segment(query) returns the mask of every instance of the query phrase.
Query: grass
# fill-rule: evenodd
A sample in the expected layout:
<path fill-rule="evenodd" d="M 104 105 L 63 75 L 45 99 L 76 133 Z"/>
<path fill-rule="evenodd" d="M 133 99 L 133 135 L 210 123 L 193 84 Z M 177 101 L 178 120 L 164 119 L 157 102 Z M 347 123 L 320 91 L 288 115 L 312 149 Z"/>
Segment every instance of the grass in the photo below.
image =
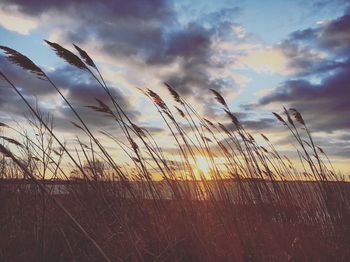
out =
<path fill-rule="evenodd" d="M 126 112 L 113 95 L 96 65 L 87 53 L 78 46 L 74 46 L 79 56 L 57 44 L 46 41 L 56 54 L 70 64 L 90 75 L 104 91 L 110 102 L 106 103 L 100 100 L 89 108 L 113 119 L 119 136 L 103 130 L 102 134 L 129 158 L 130 167 L 120 165 L 100 138 L 101 134 L 94 131 L 45 72 L 24 55 L 8 47 L 0 46 L 10 61 L 44 81 L 60 96 L 75 117 L 74 126 L 85 135 L 85 140 L 77 138 L 78 148 L 73 149 L 60 139 L 53 127 L 53 120 L 36 106 L 31 105 L 18 87 L 1 71 L 0 75 L 21 99 L 28 109 L 31 130 L 18 130 L 0 122 L 0 128 L 14 137 L 1 136 L 0 187 L 0 261 L 245 261 L 348 261 L 350 257 L 350 207 L 349 202 L 350 186 L 341 175 L 337 174 L 324 151 L 315 143 L 311 132 L 301 114 L 295 109 L 284 109 L 283 115 L 275 113 L 276 118 L 294 137 L 301 168 L 297 169 L 287 156 L 281 155 L 265 134 L 251 134 L 244 127 L 232 112 L 219 92 L 212 90 L 213 94 L 233 128 L 204 118 L 169 84 L 165 84 L 177 105 L 175 114 L 158 94 L 149 89 L 141 90 L 155 107 L 177 146 L 176 150 L 180 160 L 170 158 L 147 129 L 139 127 Z M 48 186 L 46 179 L 66 180 L 66 194 L 54 194 Z M 209 172 L 205 175 L 198 165 L 198 155 L 207 163 Z M 73 167 L 68 171 L 62 166 L 67 162 Z M 262 147 L 257 141 L 258 135 L 265 141 Z M 155 170 L 162 180 L 154 181 Z M 29 190 L 26 182 L 31 185 L 38 190 Z M 224 159 L 225 165 L 219 164 L 217 158 Z"/>

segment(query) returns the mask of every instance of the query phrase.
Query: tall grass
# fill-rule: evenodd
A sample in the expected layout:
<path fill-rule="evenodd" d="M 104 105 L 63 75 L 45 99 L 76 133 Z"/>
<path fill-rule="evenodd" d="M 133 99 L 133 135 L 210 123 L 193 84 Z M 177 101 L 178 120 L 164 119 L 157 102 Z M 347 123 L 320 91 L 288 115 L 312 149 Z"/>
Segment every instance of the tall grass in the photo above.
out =
<path fill-rule="evenodd" d="M 177 159 L 166 153 L 149 131 L 137 125 L 112 93 L 96 64 L 86 52 L 76 45 L 77 55 L 56 43 L 45 41 L 59 57 L 92 77 L 109 99 L 109 104 L 97 99 L 95 105 L 87 105 L 90 109 L 114 120 L 118 136 L 112 131 L 94 132 L 82 115 L 47 74 L 27 57 L 8 47 L 0 46 L 11 62 L 32 73 L 47 84 L 60 96 L 75 118 L 72 123 L 86 137 L 77 139 L 77 148 L 72 148 L 60 139 L 53 127 L 53 119 L 31 104 L 12 80 L 2 71 L 0 75 L 21 99 L 30 113 L 28 120 L 32 129 L 21 131 L 0 122 L 0 129 L 4 130 L 0 146 L 1 157 L 0 210 L 0 259 L 4 261 L 167 261 L 307 261 L 334 260 L 345 261 L 349 259 L 350 234 L 349 185 L 334 169 L 325 152 L 316 144 L 308 127 L 301 114 L 295 109 L 284 109 L 282 114 L 273 113 L 280 124 L 284 125 L 294 138 L 302 170 L 298 169 L 286 155 L 281 155 L 266 134 L 251 134 L 233 113 L 220 93 L 212 89 L 213 96 L 223 108 L 223 113 L 232 124 L 230 126 L 203 118 L 188 101 L 171 86 L 165 83 L 176 104 L 175 111 L 156 93 L 150 89 L 140 90 L 154 106 L 176 145 Z M 120 165 L 110 150 L 102 142 L 107 139 L 129 158 L 130 166 Z M 198 166 L 197 156 L 204 158 L 210 168 L 206 175 Z M 64 184 L 64 193 L 58 194 L 48 181 Z M 263 146 L 256 141 L 260 135 L 264 142 Z M 72 166 L 69 170 L 64 167 L 65 161 Z M 159 181 L 154 179 L 155 173 L 163 179 Z"/>

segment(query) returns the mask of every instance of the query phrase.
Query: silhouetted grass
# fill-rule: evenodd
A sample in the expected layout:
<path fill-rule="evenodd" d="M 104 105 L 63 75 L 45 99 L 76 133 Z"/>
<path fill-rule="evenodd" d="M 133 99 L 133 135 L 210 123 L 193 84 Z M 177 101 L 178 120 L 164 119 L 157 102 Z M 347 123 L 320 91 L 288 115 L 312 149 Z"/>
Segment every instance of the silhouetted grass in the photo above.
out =
<path fill-rule="evenodd" d="M 57 136 L 52 119 L 30 104 L 19 88 L 1 71 L 1 76 L 22 100 L 28 108 L 31 130 L 20 131 L 1 122 L 0 127 L 5 132 L 1 137 L 0 186 L 0 260 L 5 261 L 262 261 L 344 261 L 350 260 L 350 221 L 349 200 L 350 186 L 334 170 L 324 151 L 316 144 L 308 127 L 301 114 L 295 109 L 284 109 L 283 114 L 273 113 L 279 122 L 287 128 L 294 138 L 302 170 L 298 170 L 288 157 L 280 154 L 265 134 L 259 134 L 265 142 L 260 146 L 256 140 L 258 134 L 250 134 L 231 111 L 222 95 L 213 89 L 214 98 L 223 106 L 223 112 L 235 128 L 203 118 L 188 101 L 171 86 L 165 83 L 176 104 L 176 115 L 158 94 L 149 89 L 140 91 L 153 103 L 176 145 L 179 159 L 173 158 L 162 149 L 148 130 L 137 125 L 112 94 L 97 66 L 85 51 L 74 45 L 81 58 L 58 44 L 45 41 L 66 62 L 91 75 L 110 100 L 108 104 L 100 100 L 87 107 L 106 117 L 114 119 L 117 132 L 105 131 L 96 134 L 66 97 L 44 71 L 25 56 L 10 48 L 0 46 L 11 62 L 34 74 L 57 92 L 75 116 L 74 126 L 86 136 L 77 140 L 78 148 L 71 148 Z M 129 158 L 130 166 L 121 166 L 99 138 L 101 134 L 107 138 Z M 206 175 L 198 169 L 197 158 L 200 154 L 208 163 L 209 171 Z M 68 170 L 63 167 L 64 162 L 69 162 L 72 167 Z M 155 172 L 162 177 L 161 181 L 154 181 Z M 219 164 L 217 158 L 223 158 L 226 165 Z M 60 192 L 56 192 L 59 183 L 62 187 Z M 5 133 L 12 133 L 14 137 L 7 137 Z"/>

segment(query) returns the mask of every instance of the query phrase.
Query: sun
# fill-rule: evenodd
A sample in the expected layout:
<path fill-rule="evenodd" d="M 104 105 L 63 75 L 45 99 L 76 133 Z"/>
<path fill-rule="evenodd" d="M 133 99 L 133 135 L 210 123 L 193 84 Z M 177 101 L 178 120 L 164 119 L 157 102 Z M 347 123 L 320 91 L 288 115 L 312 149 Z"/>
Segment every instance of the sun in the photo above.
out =
<path fill-rule="evenodd" d="M 197 156 L 196 159 L 196 163 L 198 171 L 199 171 L 205 174 L 209 174 L 208 173 L 210 169 L 210 167 L 208 161 L 205 157 L 201 156 Z"/>

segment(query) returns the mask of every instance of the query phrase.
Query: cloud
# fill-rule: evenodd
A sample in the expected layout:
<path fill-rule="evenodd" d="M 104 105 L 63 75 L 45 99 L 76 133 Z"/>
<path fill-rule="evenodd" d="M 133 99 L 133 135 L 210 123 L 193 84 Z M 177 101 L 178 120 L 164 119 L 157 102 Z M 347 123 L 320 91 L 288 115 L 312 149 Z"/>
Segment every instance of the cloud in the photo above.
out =
<path fill-rule="evenodd" d="M 312 124 L 317 129 L 325 131 L 333 131 L 339 129 L 350 129 L 350 119 L 344 116 L 350 114 L 350 105 L 348 99 L 350 96 L 350 90 L 348 84 L 350 80 L 350 67 L 347 68 L 340 71 L 335 75 L 326 78 L 319 84 L 313 84 L 305 80 L 290 80 L 285 82 L 272 93 L 264 97 L 260 100 L 260 104 L 264 105 L 276 102 L 284 103 L 296 108 L 305 114 L 307 119 L 312 119 Z"/>
<path fill-rule="evenodd" d="M 127 71 L 137 68 L 139 76 L 136 78 L 149 80 L 151 74 L 152 83 L 170 82 L 182 95 L 194 97 L 198 101 L 205 102 L 202 96 L 209 97 L 209 88 L 231 93 L 235 92 L 240 88 L 232 75 L 227 73 L 223 74 L 223 65 L 218 58 L 217 43 L 230 36 L 244 37 L 244 30 L 239 25 L 232 22 L 232 17 L 239 13 L 240 9 L 236 7 L 224 8 L 212 13 L 205 14 L 197 21 L 181 24 L 175 9 L 171 2 L 163 0 L 154 0 L 145 2 L 140 0 L 120 1 L 105 0 L 101 1 L 61 1 L 13 0 L 15 1 L 2 1 L 16 7 L 24 15 L 34 17 L 41 17 L 45 23 L 45 28 L 49 28 L 50 39 L 64 44 L 74 42 L 83 47 L 95 57 L 102 58 Z M 69 26 L 64 24 L 65 20 L 69 21 Z M 146 80 L 142 85 L 149 85 Z M 205 24 L 200 20 L 206 18 Z M 130 82 L 135 82 L 131 79 L 126 80 Z"/>
<path fill-rule="evenodd" d="M 90 127 L 99 128 L 107 127 L 116 122 L 112 119 L 107 117 L 103 117 L 101 113 L 97 113 L 92 110 L 84 106 L 97 105 L 96 98 L 113 108 L 109 97 L 96 81 L 86 73 L 67 64 L 66 66 L 60 67 L 48 72 L 49 76 L 73 106 L 87 123 Z M 18 67 L 11 64 L 4 56 L 0 55 L 0 62 L 1 70 L 21 92 L 34 108 L 38 104 L 43 112 L 50 113 L 54 118 L 57 125 L 58 129 L 66 131 L 71 130 L 75 127 L 69 122 L 76 119 L 72 112 L 55 90 L 47 81 L 40 80 L 31 74 Z M 21 117 L 29 110 L 24 103 L 4 79 L 0 79 L 0 111 L 8 115 Z M 109 86 L 111 94 L 115 98 L 131 119 L 136 119 L 140 113 L 130 106 L 129 99 L 114 86 Z"/>
<path fill-rule="evenodd" d="M 97 15 L 103 13 L 109 16 L 114 13 L 116 16 L 131 17 L 140 17 L 146 19 L 151 19 L 154 15 L 158 15 L 158 17 L 167 15 L 168 6 L 161 0 L 152 0 L 147 3 L 141 0 L 126 1 L 120 0 L 104 0 L 97 3 L 92 0 L 76 1 L 64 0 L 58 1 L 50 0 L 52 1 L 29 0 L 3 0 L 2 2 L 8 5 L 17 6 L 20 11 L 29 15 L 35 16 L 36 15 L 40 15 L 45 12 L 52 11 L 66 11 L 72 13 L 80 9 L 83 13 L 85 9 L 89 9 Z"/>
<path fill-rule="evenodd" d="M 4 6 L 0 6 L 0 26 L 1 26 L 8 30 L 16 32 L 20 34 L 26 35 L 28 34 L 34 29 L 38 27 L 38 21 L 35 19 L 31 17 L 24 15 L 20 13 L 15 9 L 17 8 L 9 8 L 11 7 L 5 8 Z"/>
<path fill-rule="evenodd" d="M 103 73 L 108 71 L 108 81 L 121 104 L 134 119 L 140 119 L 140 113 L 149 116 L 150 108 L 145 105 L 144 101 L 134 103 L 139 111 L 131 108 L 130 90 L 124 91 L 131 86 L 148 87 L 154 89 L 162 95 L 167 91 L 161 83 L 165 81 L 172 85 L 196 107 L 200 104 L 204 104 L 200 112 L 215 118 L 219 107 L 213 101 L 209 88 L 219 90 L 228 101 L 248 82 L 250 76 L 240 75 L 243 69 L 263 73 L 284 75 L 289 79 L 267 94 L 263 94 L 258 105 L 246 105 L 246 110 L 277 103 L 282 103 L 299 109 L 313 124 L 316 128 L 329 132 L 340 129 L 345 130 L 350 127 L 349 122 L 341 115 L 350 112 L 346 98 L 348 94 L 350 52 L 349 11 L 337 19 L 322 22 L 315 27 L 297 31 L 291 34 L 283 42 L 268 46 L 245 31 L 243 26 L 233 21 L 242 9 L 235 7 L 224 8 L 208 14 L 198 13 L 184 22 L 170 0 L 130 0 L 76 1 L 2 0 L 0 5 L 7 15 L 0 23 L 7 29 L 26 34 L 37 28 L 49 35 L 49 39 L 68 46 L 73 42 L 85 49 L 101 66 Z M 50 74 L 54 80 L 93 127 L 109 127 L 113 121 L 100 116 L 83 106 L 94 104 L 94 98 L 109 101 L 100 88 L 88 77 L 67 66 L 54 69 Z M 74 119 L 73 114 L 62 104 L 57 104 L 57 94 L 47 84 L 11 67 L 0 56 L 0 64 L 34 104 L 34 94 L 47 104 L 42 104 L 45 109 L 54 111 L 60 128 L 69 131 L 73 130 L 67 119 Z M 2 89 L 0 100 L 0 109 L 4 112 L 20 114 L 23 109 L 19 104 L 19 100 L 8 90 Z M 243 124 L 250 130 L 263 130 L 274 129 L 274 123 L 270 118 L 256 119 L 242 118 Z M 20 26 L 10 21 L 14 16 L 19 21 L 30 21 Z M 116 87 L 117 81 L 122 87 L 120 92 Z M 156 134 L 162 132 L 151 126 Z M 325 5 L 323 0 L 317 4 Z"/>
<path fill-rule="evenodd" d="M 299 68 L 300 72 L 290 79 L 282 83 L 274 90 L 260 99 L 259 104 L 264 105 L 275 103 L 281 103 L 298 109 L 304 114 L 306 119 L 309 119 L 315 129 L 321 131 L 332 132 L 338 130 L 349 130 L 350 126 L 350 121 L 347 115 L 350 115 L 350 102 L 349 104 L 350 90 L 349 86 L 350 80 L 350 15 L 348 9 L 343 16 L 316 27 L 294 32 L 289 37 L 281 46 L 285 53 L 289 54 L 292 64 Z M 316 52 L 326 52 L 325 57 L 314 57 Z"/>
<path fill-rule="evenodd" d="M 291 59 L 290 65 L 300 69 L 302 72 L 307 71 L 309 74 L 313 72 L 318 73 L 320 68 L 324 67 L 327 70 L 332 69 L 336 69 L 337 65 L 341 65 L 341 63 L 347 59 L 350 49 L 350 7 L 344 15 L 336 19 L 324 22 L 318 25 L 318 27 L 299 30 L 293 33 L 284 41 L 280 45 L 281 50 Z"/>
<path fill-rule="evenodd" d="M 281 49 L 277 48 L 264 48 L 262 47 L 255 50 L 251 50 L 247 52 L 247 54 L 238 59 L 238 62 L 242 64 L 244 67 L 248 67 L 254 70 L 254 71 L 266 73 L 275 74 L 289 75 L 295 72 L 289 65 L 288 62 L 288 57 Z"/>

